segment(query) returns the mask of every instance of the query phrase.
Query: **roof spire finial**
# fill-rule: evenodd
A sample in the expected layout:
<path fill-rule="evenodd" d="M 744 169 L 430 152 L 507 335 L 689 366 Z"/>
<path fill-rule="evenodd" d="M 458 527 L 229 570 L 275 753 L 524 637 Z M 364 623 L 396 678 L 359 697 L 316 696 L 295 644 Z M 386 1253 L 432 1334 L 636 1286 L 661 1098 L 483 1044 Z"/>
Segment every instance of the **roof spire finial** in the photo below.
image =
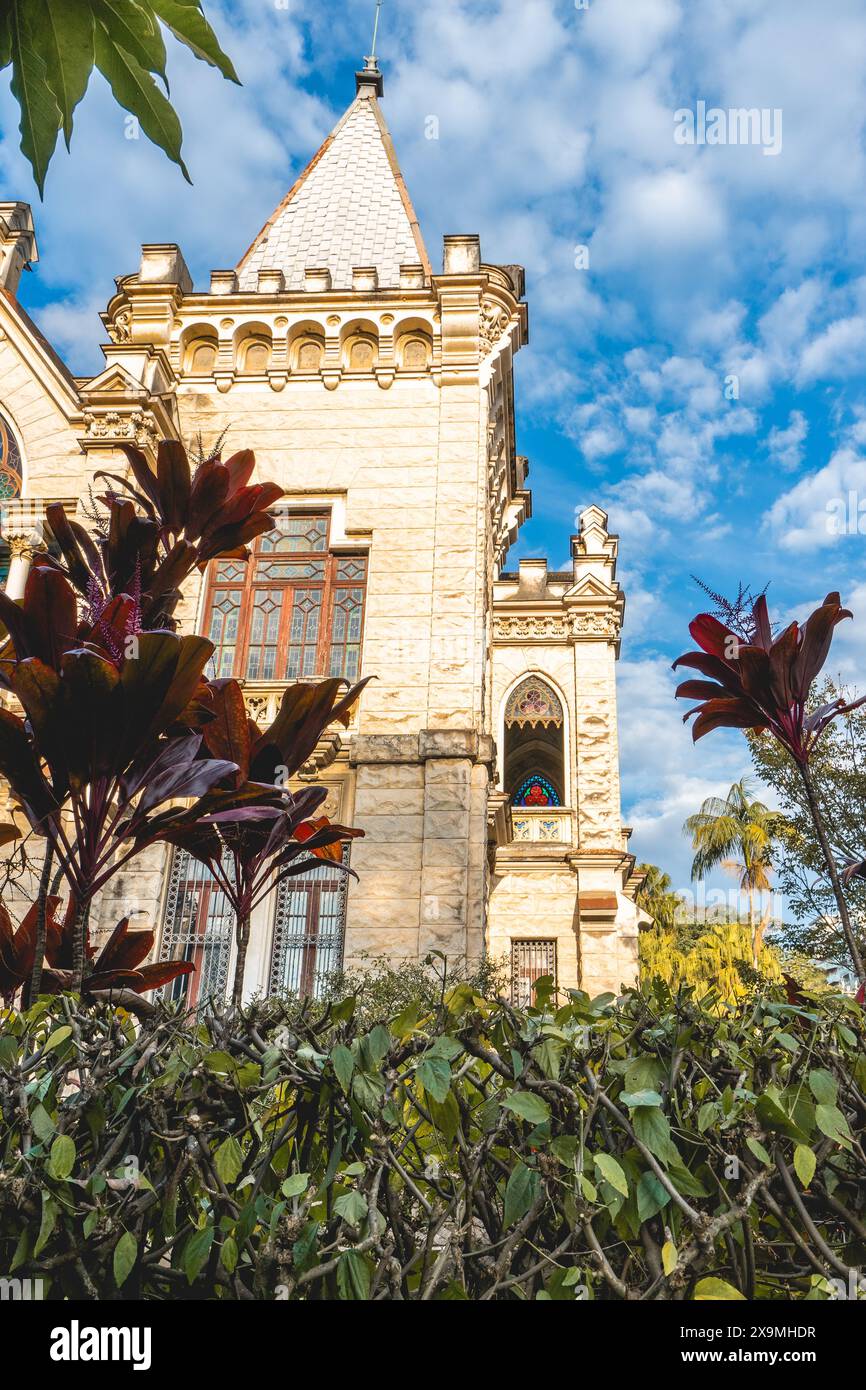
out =
<path fill-rule="evenodd" d="M 363 69 L 356 73 L 356 92 L 363 96 L 375 95 L 379 97 L 383 96 L 383 78 L 379 68 L 375 53 L 377 40 L 380 13 L 383 0 L 376 0 L 376 7 L 373 32 L 373 36 L 370 55 L 365 57 L 365 64 Z"/>
<path fill-rule="evenodd" d="M 370 61 L 375 61 L 375 54 L 378 31 L 379 19 L 383 0 L 376 0 L 376 8 L 374 24 L 373 37 L 371 49 Z"/>

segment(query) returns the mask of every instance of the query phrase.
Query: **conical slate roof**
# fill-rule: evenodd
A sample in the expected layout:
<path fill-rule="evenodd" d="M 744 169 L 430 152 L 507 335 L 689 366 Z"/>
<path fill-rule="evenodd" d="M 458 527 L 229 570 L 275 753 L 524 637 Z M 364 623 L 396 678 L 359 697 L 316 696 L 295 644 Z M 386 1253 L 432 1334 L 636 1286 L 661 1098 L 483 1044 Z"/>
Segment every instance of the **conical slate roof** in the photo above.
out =
<path fill-rule="evenodd" d="M 283 270 L 287 290 L 303 289 L 305 267 L 329 268 L 334 289 L 351 289 L 353 267 L 376 267 L 380 288 L 398 287 L 400 264 L 422 264 L 428 277 L 430 265 L 419 226 L 376 95 L 376 85 L 359 74 L 358 95 L 237 265 L 239 289 L 255 291 L 259 269 Z"/>

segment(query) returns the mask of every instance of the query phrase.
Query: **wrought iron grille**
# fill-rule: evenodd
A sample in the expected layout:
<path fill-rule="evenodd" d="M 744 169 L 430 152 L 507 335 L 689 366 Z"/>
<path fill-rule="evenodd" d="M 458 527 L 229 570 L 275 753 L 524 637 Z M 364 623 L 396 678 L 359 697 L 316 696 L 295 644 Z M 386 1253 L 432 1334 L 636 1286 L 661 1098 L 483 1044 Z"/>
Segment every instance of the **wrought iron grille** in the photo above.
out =
<path fill-rule="evenodd" d="M 512 1003 L 518 1007 L 531 1007 L 534 1001 L 534 982 L 543 976 L 552 976 L 556 982 L 556 940 L 521 940 L 512 942 L 511 961 L 511 985 Z"/>
<path fill-rule="evenodd" d="M 192 961 L 196 968 L 192 974 L 178 978 L 165 988 L 165 997 L 192 1007 L 225 997 L 234 925 L 233 913 L 225 896 L 206 867 L 190 857 L 186 851 L 175 849 L 172 857 L 161 947 L 161 957 Z"/>
<path fill-rule="evenodd" d="M 290 993 L 302 996 L 318 996 L 328 976 L 342 965 L 348 878 L 337 866 L 310 859 L 317 866 L 301 877 L 285 880 L 277 890 L 269 990 L 271 994 Z M 343 864 L 348 865 L 348 847 L 344 847 Z"/>

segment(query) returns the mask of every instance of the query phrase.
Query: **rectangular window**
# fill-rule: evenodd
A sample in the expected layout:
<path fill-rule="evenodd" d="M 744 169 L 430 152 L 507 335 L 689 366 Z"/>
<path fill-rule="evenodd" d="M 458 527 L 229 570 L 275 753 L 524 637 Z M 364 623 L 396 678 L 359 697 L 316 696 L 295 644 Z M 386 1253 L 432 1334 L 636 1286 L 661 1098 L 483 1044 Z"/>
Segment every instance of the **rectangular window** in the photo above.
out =
<path fill-rule="evenodd" d="M 216 647 L 210 673 L 221 678 L 233 676 L 253 681 L 285 681 L 306 680 L 329 675 L 357 679 L 360 670 L 364 603 L 367 573 L 366 556 L 336 556 L 328 551 L 329 523 L 328 515 L 282 514 L 275 529 L 257 540 L 248 564 L 233 560 L 218 561 L 211 567 L 206 606 L 206 632 Z"/>
<path fill-rule="evenodd" d="M 289 993 L 304 997 L 318 997 L 327 978 L 342 965 L 348 876 L 333 865 L 310 859 L 315 867 L 301 877 L 286 880 L 278 887 L 277 894 L 269 990 L 270 994 Z M 344 863 L 348 863 L 348 846 L 344 850 Z"/>
<path fill-rule="evenodd" d="M 161 947 L 161 958 L 190 961 L 196 966 L 193 973 L 180 977 L 165 987 L 165 997 L 191 1008 L 225 998 L 233 933 L 234 919 L 229 903 L 207 868 L 184 851 L 175 848 L 172 857 Z"/>
<path fill-rule="evenodd" d="M 512 941 L 511 964 L 511 985 L 512 1003 L 518 1007 L 531 1007 L 534 1002 L 534 986 L 536 981 L 543 976 L 552 976 L 556 983 L 556 940 L 522 940 Z"/>

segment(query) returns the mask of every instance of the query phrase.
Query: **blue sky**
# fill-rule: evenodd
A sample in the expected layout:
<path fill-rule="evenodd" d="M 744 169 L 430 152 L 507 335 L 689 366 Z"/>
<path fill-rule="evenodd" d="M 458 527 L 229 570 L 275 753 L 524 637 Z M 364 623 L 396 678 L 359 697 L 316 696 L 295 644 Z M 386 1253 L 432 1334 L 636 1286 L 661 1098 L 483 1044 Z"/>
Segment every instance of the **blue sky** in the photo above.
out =
<path fill-rule="evenodd" d="M 706 794 L 723 791 L 748 765 L 739 736 L 712 736 L 694 749 L 673 699 L 672 659 L 689 645 L 686 622 L 703 605 L 691 572 L 724 591 L 770 582 L 774 618 L 804 617 L 829 588 L 839 588 L 856 615 L 838 636 L 829 668 L 853 682 L 866 670 L 866 584 L 862 534 L 836 534 L 828 521 L 852 494 L 866 508 L 866 159 L 863 138 L 866 85 L 866 9 L 860 0 L 724 0 L 588 0 L 385 0 L 378 44 L 386 79 L 384 108 L 435 264 L 446 232 L 480 232 L 484 260 L 525 264 L 532 344 L 518 358 L 518 447 L 530 457 L 535 514 L 513 555 L 546 553 L 555 567 L 565 565 L 576 513 L 593 500 L 606 508 L 619 535 L 627 608 L 619 688 L 624 805 L 637 854 L 665 865 L 678 887 L 687 887 L 689 855 L 679 827 Z M 17 145 L 17 114 L 6 89 L 0 95 L 0 171 L 6 196 L 32 199 L 42 259 L 21 297 L 73 369 L 83 375 L 101 365 L 99 319 L 117 276 L 135 269 L 143 241 L 178 241 L 200 286 L 212 268 L 232 265 L 354 94 L 352 73 L 369 46 L 374 0 L 208 0 L 205 8 L 244 81 L 238 89 L 174 45 L 169 66 L 194 188 L 148 142 L 125 139 L 123 118 L 98 77 L 78 112 L 71 156 L 58 150 L 41 207 Z M 680 145 L 674 140 L 676 110 L 754 107 L 781 112 L 781 150 L 767 156 L 759 144 Z"/>

